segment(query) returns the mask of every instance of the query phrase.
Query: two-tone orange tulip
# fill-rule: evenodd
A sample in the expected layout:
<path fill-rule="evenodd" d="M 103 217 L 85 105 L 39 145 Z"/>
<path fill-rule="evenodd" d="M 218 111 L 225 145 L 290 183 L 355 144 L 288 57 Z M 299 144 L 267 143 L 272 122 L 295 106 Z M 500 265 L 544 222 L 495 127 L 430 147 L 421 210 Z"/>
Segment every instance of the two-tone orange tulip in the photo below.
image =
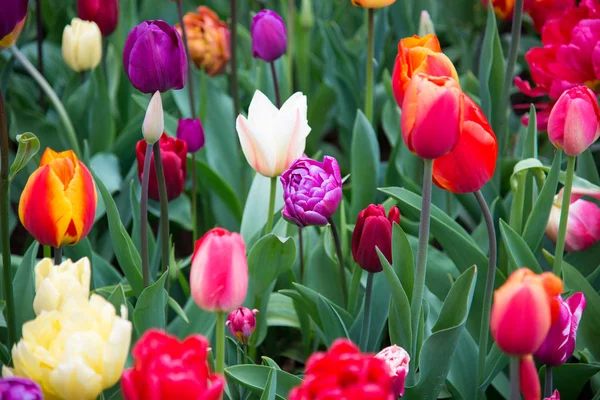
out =
<path fill-rule="evenodd" d="M 23 225 L 35 239 L 43 245 L 58 247 L 62 245 L 74 245 L 88 234 L 94 222 L 97 202 L 97 195 L 93 179 L 89 171 L 71 150 L 58 153 L 47 147 L 41 159 L 40 166 L 29 178 L 21 196 L 19 207 L 19 216 Z"/>
<path fill-rule="evenodd" d="M 495 13 L 500 19 L 505 20 L 512 18 L 514 10 L 515 4 L 515 0 L 492 0 L 492 5 Z M 484 6 L 487 7 L 488 3 L 488 0 L 481 0 Z"/>
<path fill-rule="evenodd" d="M 458 82 L 458 75 L 453 64 L 447 56 L 443 54 L 437 38 L 433 33 L 422 37 L 416 36 L 408 37 L 401 40 L 398 45 L 398 53 L 395 63 L 392 78 L 392 86 L 393 92 L 399 107 L 402 107 L 405 94 L 410 81 L 412 77 L 420 73 L 432 76 L 445 76 L 450 77 Z"/>
<path fill-rule="evenodd" d="M 395 3 L 396 0 L 351 0 L 352 5 L 359 7 L 368 8 L 380 8 L 388 6 L 394 3 Z"/>

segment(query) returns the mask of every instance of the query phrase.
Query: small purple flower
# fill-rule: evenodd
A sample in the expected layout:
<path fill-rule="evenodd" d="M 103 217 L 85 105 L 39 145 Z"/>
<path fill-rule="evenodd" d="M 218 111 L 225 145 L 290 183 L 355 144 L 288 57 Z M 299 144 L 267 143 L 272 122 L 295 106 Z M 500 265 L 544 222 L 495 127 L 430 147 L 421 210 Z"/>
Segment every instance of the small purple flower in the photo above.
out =
<path fill-rule="evenodd" d="M 229 313 L 228 319 L 226 323 L 232 335 L 236 337 L 243 344 L 247 344 L 256 327 L 256 315 L 260 312 L 256 309 L 251 310 L 245 307 L 241 307 Z"/>
<path fill-rule="evenodd" d="M 267 62 L 272 62 L 276 60 L 286 52 L 287 46 L 287 33 L 284 21 L 277 13 L 271 10 L 265 9 L 255 15 L 252 21 L 251 30 L 253 57 L 262 59 Z"/>
<path fill-rule="evenodd" d="M 180 119 L 178 122 L 178 126 L 176 134 L 177 138 L 187 143 L 188 153 L 195 153 L 204 146 L 205 142 L 205 137 L 203 127 L 200 119 Z"/>
<path fill-rule="evenodd" d="M 0 14 L 0 41 L 10 34 L 11 34 L 26 16 L 28 7 L 28 0 L 13 0 L 2 2 L 2 11 Z"/>
<path fill-rule="evenodd" d="M 5 400 L 43 400 L 42 392 L 38 384 L 28 379 L 19 377 L 10 377 L 8 378 L 0 379 L 0 399 Z"/>
<path fill-rule="evenodd" d="M 309 158 L 301 158 L 295 161 L 280 177 L 284 190 L 284 201 L 283 218 L 301 227 L 312 225 L 324 226 L 328 224 L 328 220 L 336 211 L 342 198 L 342 183 L 339 166 L 335 158 L 326 155 L 322 163 Z"/>
<path fill-rule="evenodd" d="M 178 32 L 172 27 L 162 20 L 151 20 L 143 22 L 131 30 L 126 41 L 123 54 L 123 64 L 126 74 L 134 87 L 144 93 L 164 92 L 173 89 L 181 89 L 185 86 L 188 63 L 182 40 Z"/>
<path fill-rule="evenodd" d="M 560 310 L 559 317 L 551 327 L 543 343 L 534 354 L 535 358 L 544 363 L 553 366 L 557 366 L 566 362 L 573 354 L 575 347 L 578 326 L 586 305 L 586 300 L 583 292 L 577 292 L 565 301 L 559 295 Z"/>

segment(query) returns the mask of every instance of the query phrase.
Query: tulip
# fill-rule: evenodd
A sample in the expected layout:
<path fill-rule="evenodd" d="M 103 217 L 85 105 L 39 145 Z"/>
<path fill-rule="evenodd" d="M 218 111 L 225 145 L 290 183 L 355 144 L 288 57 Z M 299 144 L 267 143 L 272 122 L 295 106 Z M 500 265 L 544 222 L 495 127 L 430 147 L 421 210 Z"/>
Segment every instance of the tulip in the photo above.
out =
<path fill-rule="evenodd" d="M 230 232 L 222 228 L 214 228 L 206 233 L 202 238 L 196 241 L 190 276 L 191 293 L 197 305 L 204 310 L 214 312 L 229 312 L 242 306 L 245 299 L 248 285 L 248 271 L 245 244 L 240 234 Z"/>
<path fill-rule="evenodd" d="M 142 131 L 144 138 L 148 144 L 152 145 L 158 141 L 164 132 L 164 114 L 160 92 L 156 91 L 152 97 L 147 109 L 142 127 Z"/>
<path fill-rule="evenodd" d="M 378 353 L 375 358 L 381 359 L 386 362 L 389 368 L 393 382 L 394 399 L 404 395 L 406 377 L 409 370 L 410 357 L 406 351 L 403 348 L 396 345 L 387 347 Z"/>
<path fill-rule="evenodd" d="M 19 206 L 19 215 L 21 222 L 34 238 L 43 245 L 58 247 L 62 245 L 74 245 L 87 236 L 94 222 L 97 200 L 97 194 L 91 174 L 84 164 L 80 162 L 73 151 L 67 151 L 58 153 L 47 147 L 41 159 L 40 166 L 29 178 L 21 195 Z"/>
<path fill-rule="evenodd" d="M 247 345 L 256 327 L 256 315 L 260 312 L 256 309 L 251 310 L 244 307 L 240 307 L 229 314 L 226 324 L 229 328 L 231 334 L 237 338 L 242 344 Z"/>
<path fill-rule="evenodd" d="M 545 400 L 560 400 L 560 394 L 558 390 L 555 390 L 551 396 L 544 399 Z"/>
<path fill-rule="evenodd" d="M 78 17 L 82 19 L 82 20 L 93 21 L 99 26 L 103 36 L 108 36 L 115 31 L 118 23 L 119 13 L 119 0 L 77 0 L 77 7 Z"/>
<path fill-rule="evenodd" d="M 519 356 L 532 354 L 540 347 L 547 335 L 551 325 L 558 318 L 559 306 L 556 296 L 562 292 L 563 287 L 562 282 L 557 276 L 548 272 L 538 275 L 526 268 L 521 268 L 511 274 L 505 283 L 495 291 L 490 324 L 492 335 L 500 348 L 506 353 Z"/>
<path fill-rule="evenodd" d="M 99 64 L 102 58 L 102 39 L 101 32 L 98 26 L 95 22 L 84 21 L 78 18 L 74 18 L 71 22 L 71 24 L 66 26 L 63 32 L 62 45 L 62 55 L 67 65 L 76 72 L 80 72 L 95 69 Z"/>
<path fill-rule="evenodd" d="M 567 251 L 572 252 L 584 251 L 600 240 L 600 208 L 595 203 L 581 198 L 586 195 L 600 200 L 600 193 L 592 190 L 588 190 L 574 187 L 570 199 L 565 240 L 565 247 Z M 553 206 L 551 209 L 546 230 L 546 234 L 555 244 L 558 236 L 560 217 L 562 206 L 563 190 L 562 188 L 558 195 L 555 196 Z"/>
<path fill-rule="evenodd" d="M 164 92 L 171 89 L 181 89 L 185 86 L 188 63 L 182 39 L 176 30 L 163 21 L 159 20 L 144 21 L 132 29 L 126 40 L 123 55 L 123 64 L 125 72 L 134 87 L 144 93 Z"/>
<path fill-rule="evenodd" d="M 43 400 L 42 392 L 38 384 L 28 379 L 17 377 L 9 377 L 11 378 L 0 379 L 0 399 L 5 400 Z"/>
<path fill-rule="evenodd" d="M 36 315 L 40 315 L 44 311 L 60 310 L 63 305 L 69 300 L 75 299 L 75 301 L 84 302 L 88 300 L 90 289 L 91 271 L 89 259 L 85 257 L 74 263 L 70 260 L 65 261 L 59 265 L 54 265 L 53 261 L 49 258 L 45 258 L 36 265 L 35 270 L 35 280 L 36 294 L 33 305 Z"/>
<path fill-rule="evenodd" d="M 409 150 L 424 159 L 433 159 L 443 156 L 455 147 L 460 136 L 463 118 L 463 99 L 460 87 L 454 79 L 447 77 L 436 77 L 420 74 L 411 79 L 404 98 L 401 121 L 403 139 Z"/>
<path fill-rule="evenodd" d="M 352 5 L 359 7 L 368 8 L 380 8 L 388 6 L 394 3 L 395 3 L 396 0 L 351 0 Z"/>
<path fill-rule="evenodd" d="M 223 377 L 210 372 L 207 359 L 210 344 L 204 336 L 198 335 L 189 336 L 182 342 L 175 337 L 159 330 L 154 329 L 146 332 L 135 345 L 133 351 L 134 364 L 132 368 L 124 371 L 121 383 L 122 394 L 125 400 L 143 400 L 147 399 L 160 400 L 176 399 L 181 400 L 217 400 L 221 398 L 224 390 L 225 381 Z"/>
<path fill-rule="evenodd" d="M 180 196 L 183 191 L 186 179 L 187 165 L 187 144 L 183 141 L 163 134 L 159 140 L 166 183 L 168 201 L 173 200 Z M 155 164 L 152 158 L 150 166 L 148 197 L 156 201 L 160 200 Z M 136 146 L 136 153 L 138 165 L 138 175 L 141 183 L 142 178 L 146 149 L 149 144 L 144 140 L 139 140 Z"/>
<path fill-rule="evenodd" d="M 495 13 L 500 19 L 505 20 L 512 18 L 513 13 L 515 5 L 515 0 L 492 0 L 492 5 Z M 486 8 L 488 4 L 488 0 L 481 0 L 483 4 Z"/>
<path fill-rule="evenodd" d="M 346 399 L 394 400 L 393 381 L 389 368 L 384 360 L 377 358 L 370 354 L 363 354 L 349 339 L 338 339 L 333 342 L 328 352 L 318 352 L 311 355 L 307 361 L 305 374 L 303 382 L 291 391 L 288 400 L 329 399 L 333 398 Z"/>
<path fill-rule="evenodd" d="M 531 17 L 533 21 L 535 30 L 541 32 L 546 22 L 553 19 L 558 18 L 566 11 L 576 6 L 576 0 L 525 0 L 524 8 Z"/>
<path fill-rule="evenodd" d="M 568 156 L 578 156 L 600 137 L 600 109 L 596 96 L 590 89 L 585 86 L 580 86 L 565 91 L 560 97 L 551 112 L 548 123 L 548 135 L 551 142 L 558 148 L 564 151 Z"/>
<path fill-rule="evenodd" d="M 458 82 L 458 75 L 454 66 L 448 57 L 441 52 L 441 48 L 437 37 L 432 33 L 422 37 L 416 36 L 404 38 L 398 43 L 398 53 L 395 63 L 392 76 L 392 87 L 395 98 L 399 107 L 403 107 L 403 102 L 406 91 L 412 77 L 420 73 L 437 77 L 445 76 L 450 77 Z"/>
<path fill-rule="evenodd" d="M 264 8 L 263 10 L 256 14 L 252 20 L 251 29 L 252 46 L 253 56 L 270 63 L 278 59 L 286 52 L 287 46 L 287 34 L 284 20 L 275 12 Z"/>
<path fill-rule="evenodd" d="M 421 13 L 420 17 L 419 26 L 418 33 L 419 31 L 419 36 L 423 37 L 427 35 L 435 35 L 435 28 L 433 22 L 429 13 L 425 10 L 424 9 Z"/>
<path fill-rule="evenodd" d="M 560 305 L 560 311 L 558 319 L 552 325 L 543 343 L 534 354 L 537 359 L 546 364 L 552 366 L 557 366 L 566 362 L 572 355 L 574 351 L 578 327 L 584 310 L 586 305 L 586 300 L 583 292 L 577 292 L 565 301 L 559 295 L 557 298 Z"/>
<path fill-rule="evenodd" d="M 535 363 L 530 355 L 519 358 L 519 373 L 520 389 L 523 396 L 524 400 L 539 400 L 541 395 L 541 388 Z"/>
<path fill-rule="evenodd" d="M 279 111 L 263 93 L 257 90 L 254 95 L 249 108 L 247 120 L 244 116 L 239 115 L 236 122 L 236 127 L 243 152 L 248 162 L 253 169 L 260 174 L 267 177 L 275 177 L 280 175 L 291 166 L 294 161 L 302 156 L 305 150 L 306 138 L 311 130 L 307 120 L 307 99 L 302 93 L 297 92 L 288 99 Z"/>
<path fill-rule="evenodd" d="M 197 9 L 197 13 L 187 13 L 184 17 L 183 22 L 185 26 L 189 51 L 192 60 L 197 67 L 205 70 L 209 76 L 214 76 L 223 72 L 231 56 L 230 47 L 230 33 L 227 23 L 221 21 L 215 12 L 205 6 L 201 6 Z M 175 27 L 182 36 L 182 30 L 178 23 Z"/>
<path fill-rule="evenodd" d="M 323 226 L 327 225 L 329 220 L 337 210 L 342 197 L 342 183 L 339 166 L 335 158 L 325 155 L 323 163 L 307 158 L 298 158 L 280 178 L 284 191 L 284 208 L 282 214 L 285 219 L 301 227 L 312 225 Z"/>
<path fill-rule="evenodd" d="M 352 250 L 353 258 L 362 269 L 371 272 L 380 272 L 383 268 L 377 253 L 376 249 L 377 247 L 391 264 L 392 261 L 392 223 L 400 224 L 400 212 L 395 206 L 390 209 L 387 217 L 384 209 L 382 205 L 375 205 L 371 204 L 359 213 L 352 237 Z"/>
<path fill-rule="evenodd" d="M 464 118 L 458 144 L 447 154 L 435 159 L 433 163 L 433 180 L 438 187 L 456 193 L 469 193 L 479 191 L 492 177 L 495 170 L 498 151 L 496 138 L 488 121 L 481 109 L 469 96 L 463 93 L 464 109 Z"/>
<path fill-rule="evenodd" d="M 31 379 L 40 385 L 45 399 L 55 399 L 70 400 L 74 399 L 93 400 L 105 389 L 110 388 L 118 382 L 126 362 L 131 339 L 132 325 L 127 319 L 127 307 L 121 306 L 121 317 L 117 316 L 114 306 L 101 296 L 93 294 L 87 302 L 67 301 L 61 309 L 48 312 L 44 311 L 33 320 L 26 323 L 22 326 L 23 338 L 12 348 L 12 357 L 14 369 L 3 367 L 3 377 L 20 376 Z"/>
<path fill-rule="evenodd" d="M 205 139 L 204 130 L 200 119 L 180 119 L 178 122 L 178 126 L 176 134 L 178 139 L 186 142 L 188 151 L 190 153 L 195 153 L 203 147 L 205 143 Z"/>
<path fill-rule="evenodd" d="M 25 22 L 28 6 L 28 0 L 11 0 L 3 2 L 2 7 L 2 12 L 0 16 L 0 50 L 7 48 L 15 44 L 21 32 Z"/>

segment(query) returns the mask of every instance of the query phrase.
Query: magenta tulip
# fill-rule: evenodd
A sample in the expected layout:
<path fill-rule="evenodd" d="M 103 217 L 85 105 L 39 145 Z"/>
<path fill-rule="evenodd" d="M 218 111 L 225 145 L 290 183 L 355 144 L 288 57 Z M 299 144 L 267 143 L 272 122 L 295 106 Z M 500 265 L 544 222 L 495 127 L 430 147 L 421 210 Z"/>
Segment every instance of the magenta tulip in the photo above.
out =
<path fill-rule="evenodd" d="M 229 329 L 231 334 L 237 338 L 242 344 L 248 344 L 249 340 L 253 333 L 256 327 L 256 315 L 260 311 L 256 309 L 251 310 L 245 307 L 240 307 L 229 314 L 226 324 Z"/>

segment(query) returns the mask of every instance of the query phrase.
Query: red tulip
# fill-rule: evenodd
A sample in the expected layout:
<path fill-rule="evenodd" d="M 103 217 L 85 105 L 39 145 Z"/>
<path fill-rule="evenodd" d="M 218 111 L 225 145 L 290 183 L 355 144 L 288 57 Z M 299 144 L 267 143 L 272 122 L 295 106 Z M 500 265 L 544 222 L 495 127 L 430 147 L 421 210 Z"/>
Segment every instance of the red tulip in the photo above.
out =
<path fill-rule="evenodd" d="M 77 5 L 78 17 L 83 20 L 92 21 L 96 23 L 99 27 L 103 36 L 106 37 L 113 33 L 117 26 L 119 17 L 119 0 L 77 0 Z"/>
<path fill-rule="evenodd" d="M 524 400 L 539 400 L 541 395 L 541 389 L 536 366 L 531 355 L 521 357 L 519 366 L 520 389 L 523 396 Z"/>

